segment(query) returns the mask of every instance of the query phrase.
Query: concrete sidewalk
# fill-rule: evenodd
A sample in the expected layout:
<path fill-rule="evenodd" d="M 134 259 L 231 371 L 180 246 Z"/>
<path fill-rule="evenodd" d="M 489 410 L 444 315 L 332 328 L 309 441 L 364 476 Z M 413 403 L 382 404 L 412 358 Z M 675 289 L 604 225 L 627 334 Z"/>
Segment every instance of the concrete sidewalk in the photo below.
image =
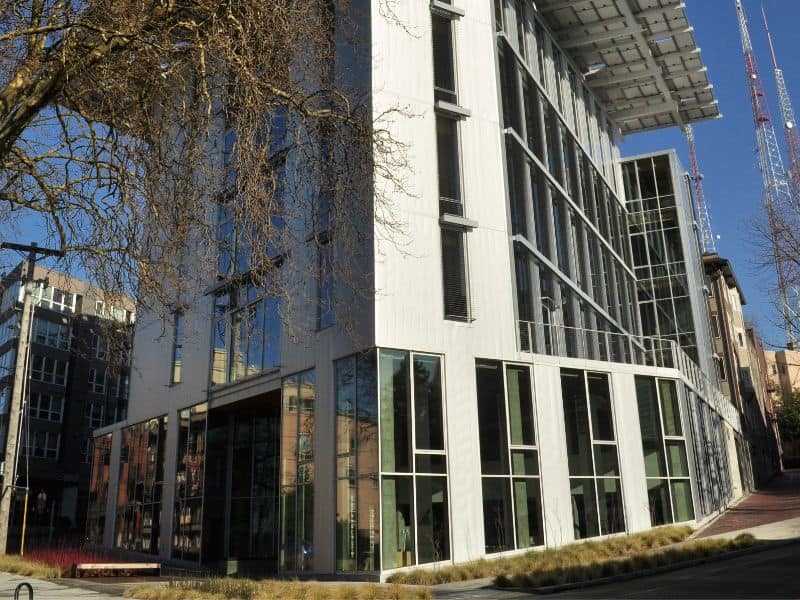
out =
<path fill-rule="evenodd" d="M 33 588 L 35 600 L 118 600 L 124 596 L 120 595 L 110 595 L 106 593 L 102 593 L 81 587 L 68 586 L 53 582 L 0 572 L 0 599 L 13 598 L 16 587 L 23 582 L 29 582 Z M 27 589 L 20 592 L 20 600 L 28 600 Z"/>

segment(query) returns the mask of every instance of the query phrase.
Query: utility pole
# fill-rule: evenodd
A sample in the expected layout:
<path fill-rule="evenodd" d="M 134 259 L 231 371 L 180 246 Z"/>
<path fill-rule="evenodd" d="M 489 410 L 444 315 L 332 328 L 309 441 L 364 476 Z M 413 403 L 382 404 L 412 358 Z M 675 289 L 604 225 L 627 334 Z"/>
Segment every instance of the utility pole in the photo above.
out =
<path fill-rule="evenodd" d="M 25 391 L 27 387 L 30 340 L 30 332 L 34 309 L 32 290 L 35 264 L 38 256 L 64 256 L 64 251 L 38 247 L 35 243 L 28 245 L 3 242 L 0 248 L 5 249 L 27 252 L 27 261 L 21 266 L 20 283 L 23 293 L 23 304 L 22 313 L 19 323 L 19 337 L 16 355 L 13 389 L 9 406 L 7 436 L 2 477 L 2 492 L 0 492 L 0 555 L 6 554 L 11 507 L 12 493 L 15 488 L 17 459 L 19 442 L 18 438 L 20 421 Z"/>

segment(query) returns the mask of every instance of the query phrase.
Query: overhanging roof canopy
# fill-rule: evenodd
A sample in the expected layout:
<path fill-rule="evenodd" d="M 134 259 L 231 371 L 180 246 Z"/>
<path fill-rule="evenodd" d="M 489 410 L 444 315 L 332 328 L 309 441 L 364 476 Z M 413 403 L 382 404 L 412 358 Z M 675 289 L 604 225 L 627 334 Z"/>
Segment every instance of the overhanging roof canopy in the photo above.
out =
<path fill-rule="evenodd" d="M 585 73 L 587 83 L 624 134 L 718 118 L 720 114 L 693 33 L 685 15 L 684 4 L 678 0 L 537 0 L 536 5 L 562 47 Z"/>

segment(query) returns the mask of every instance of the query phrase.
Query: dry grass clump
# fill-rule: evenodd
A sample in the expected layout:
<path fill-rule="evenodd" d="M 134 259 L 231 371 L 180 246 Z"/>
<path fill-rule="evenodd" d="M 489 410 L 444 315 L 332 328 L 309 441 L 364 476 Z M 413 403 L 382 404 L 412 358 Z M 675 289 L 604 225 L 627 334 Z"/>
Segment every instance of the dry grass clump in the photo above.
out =
<path fill-rule="evenodd" d="M 586 581 L 626 573 L 664 566 L 689 560 L 711 556 L 751 546 L 757 541 L 751 534 L 742 534 L 731 540 L 706 540 L 688 543 L 677 547 L 664 549 L 660 551 L 647 551 L 624 557 L 615 557 L 611 556 L 586 562 L 566 562 L 561 565 L 529 570 L 522 568 L 498 575 L 495 579 L 496 586 L 530 588 Z"/>
<path fill-rule="evenodd" d="M 6 572 L 19 575 L 41 579 L 54 579 L 61 576 L 61 568 L 49 565 L 43 562 L 25 559 L 17 555 L 2 555 L 0 558 L 0 571 Z"/>
<path fill-rule="evenodd" d="M 142 584 L 127 589 L 124 596 L 141 600 L 226 600 L 230 599 L 245 600 L 431 600 L 431 593 L 425 588 L 411 588 L 395 584 L 391 585 L 363 584 L 356 585 L 346 584 L 325 584 L 311 582 L 267 580 L 261 581 L 239 578 L 213 578 L 209 579 L 185 581 L 172 581 L 166 586 Z"/>
<path fill-rule="evenodd" d="M 518 556 L 488 560 L 483 559 L 476 561 L 453 566 L 433 569 L 416 569 L 393 575 L 389 578 L 390 582 L 405 584 L 430 585 L 490 577 L 506 576 L 510 573 L 522 573 L 545 572 L 569 566 L 584 565 L 637 555 L 653 549 L 676 543 L 684 540 L 693 532 L 690 526 L 670 526 L 630 535 L 616 537 L 599 541 L 593 541 L 572 544 L 555 549 L 534 550 Z"/>

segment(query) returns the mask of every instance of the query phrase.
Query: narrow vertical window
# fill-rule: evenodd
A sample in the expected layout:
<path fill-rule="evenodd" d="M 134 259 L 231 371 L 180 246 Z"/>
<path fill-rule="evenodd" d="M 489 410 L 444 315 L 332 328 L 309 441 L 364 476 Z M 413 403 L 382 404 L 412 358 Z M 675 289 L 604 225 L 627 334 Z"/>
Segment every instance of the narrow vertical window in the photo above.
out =
<path fill-rule="evenodd" d="M 318 291 L 318 329 L 324 329 L 333 325 L 334 321 L 334 289 L 333 266 L 333 245 L 330 239 L 326 237 L 320 244 L 319 249 L 319 268 Z"/>
<path fill-rule="evenodd" d="M 469 320 L 469 307 L 467 291 L 465 233 L 455 229 L 443 228 L 441 232 L 442 244 L 443 279 L 444 291 L 444 311 L 446 319 L 457 320 Z"/>
<path fill-rule="evenodd" d="M 182 311 L 176 311 L 173 316 L 173 346 L 172 355 L 171 378 L 171 384 L 180 383 L 182 380 L 182 362 L 183 356 L 184 330 L 184 315 Z"/>

